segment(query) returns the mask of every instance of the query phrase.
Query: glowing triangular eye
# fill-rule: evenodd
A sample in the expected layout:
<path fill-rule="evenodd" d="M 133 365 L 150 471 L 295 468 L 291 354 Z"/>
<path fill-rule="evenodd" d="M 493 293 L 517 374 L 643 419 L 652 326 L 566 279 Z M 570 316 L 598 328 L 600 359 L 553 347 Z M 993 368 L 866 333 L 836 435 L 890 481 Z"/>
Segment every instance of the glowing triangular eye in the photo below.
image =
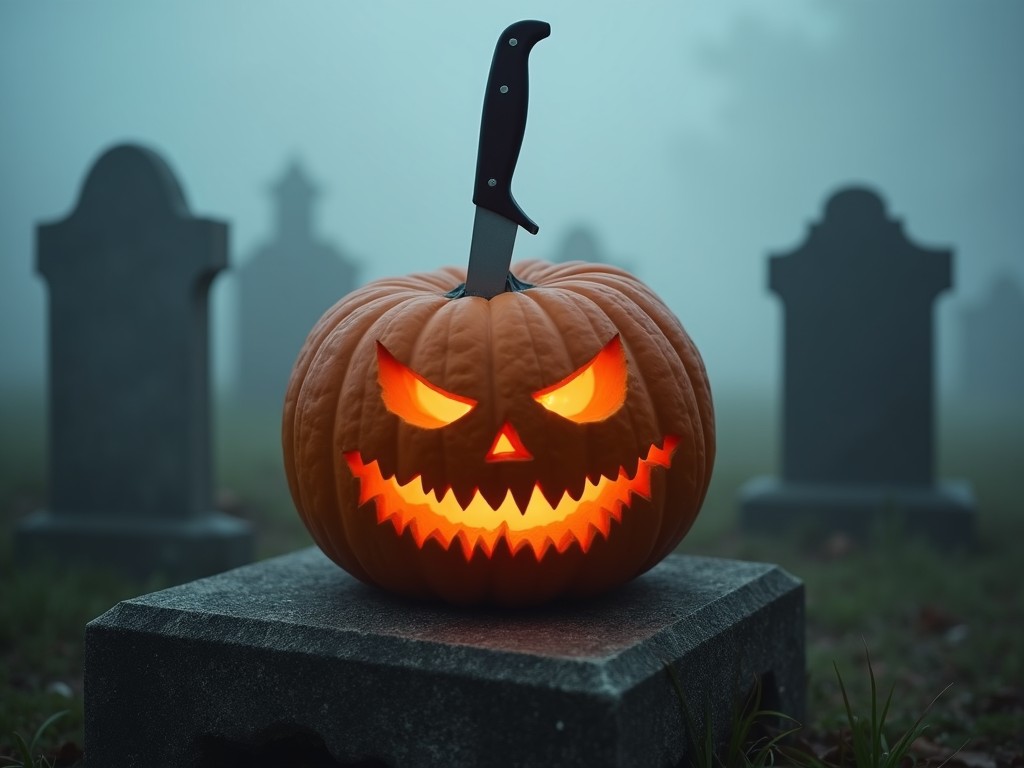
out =
<path fill-rule="evenodd" d="M 617 334 L 592 360 L 556 384 L 533 393 L 534 400 L 553 413 L 579 423 L 602 421 L 617 411 L 626 400 L 627 368 L 624 350 Z"/>
<path fill-rule="evenodd" d="M 378 371 L 383 401 L 388 410 L 412 425 L 428 429 L 443 427 L 461 418 L 471 411 L 477 404 L 476 400 L 451 393 L 433 384 L 398 361 L 379 341 L 377 347 Z"/>

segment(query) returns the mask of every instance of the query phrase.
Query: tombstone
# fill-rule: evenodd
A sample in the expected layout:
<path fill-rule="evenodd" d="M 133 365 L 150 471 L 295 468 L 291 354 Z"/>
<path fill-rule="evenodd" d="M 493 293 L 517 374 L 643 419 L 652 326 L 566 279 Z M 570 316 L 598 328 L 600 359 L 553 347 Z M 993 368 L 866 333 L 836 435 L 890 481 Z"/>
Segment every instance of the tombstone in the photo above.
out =
<path fill-rule="evenodd" d="M 272 764 L 470 767 L 507 766 L 666 766 L 682 764 L 686 743 L 683 710 L 666 667 L 671 665 L 701 737 L 706 716 L 719 743 L 727 735 L 736 702 L 760 678 L 763 706 L 802 720 L 805 688 L 804 592 L 801 583 L 775 565 L 673 555 L 636 580 L 602 597 L 516 610 L 466 609 L 400 599 L 356 581 L 314 547 L 189 584 L 122 602 L 87 625 L 85 644 L 85 749 L 90 765 L 195 768 Z"/>
<path fill-rule="evenodd" d="M 592 229 L 584 225 L 576 225 L 568 231 L 561 241 L 560 247 L 553 260 L 560 263 L 572 261 L 582 261 L 593 263 L 609 264 L 614 262 L 607 255 L 604 248 L 599 239 Z M 630 266 L 614 261 L 615 265 L 623 268 L 635 274 L 635 270 Z"/>
<path fill-rule="evenodd" d="M 213 573 L 250 561 L 253 537 L 247 523 L 212 511 L 209 406 L 208 289 L 216 273 L 227 266 L 227 224 L 190 215 L 181 188 L 167 164 L 154 151 L 124 144 L 109 150 L 98 159 L 86 178 L 76 208 L 66 219 L 37 228 L 37 267 L 49 287 L 49 508 L 30 515 L 16 528 L 15 549 L 22 562 L 44 561 L 100 563 L 142 578 L 156 572 L 179 581 Z"/>
<path fill-rule="evenodd" d="M 276 210 L 276 226 L 271 241 L 259 248 L 241 268 L 239 276 L 240 342 L 239 394 L 253 404 L 279 407 L 283 400 L 291 370 L 308 333 L 326 310 L 357 286 L 357 266 L 333 246 L 316 238 L 312 207 L 317 191 L 298 164 L 293 163 L 273 188 Z"/>
<path fill-rule="evenodd" d="M 1011 274 L 1006 273 L 999 276 L 993 283 L 988 298 L 984 303 L 968 308 L 962 313 L 961 376 L 961 395 L 974 401 L 1024 405 L 1024 309 L 1024 290 Z"/>
<path fill-rule="evenodd" d="M 880 528 L 900 528 L 949 545 L 961 545 L 973 538 L 974 502 L 970 487 L 962 482 L 936 483 L 934 476 L 934 405 L 933 302 L 951 283 L 951 251 L 921 248 L 908 240 L 899 221 L 888 218 L 881 197 L 866 188 L 848 188 L 833 195 L 826 205 L 824 221 L 812 227 L 806 241 L 791 253 L 772 256 L 769 265 L 769 286 L 784 302 L 782 479 L 757 478 L 741 490 L 741 522 L 746 529 L 764 531 L 810 527 L 862 536 Z"/>
<path fill-rule="evenodd" d="M 577 225 L 571 229 L 562 239 L 560 248 L 553 260 L 557 262 L 582 261 L 594 263 L 606 263 L 606 259 L 597 237 L 591 229 L 585 226 Z"/>

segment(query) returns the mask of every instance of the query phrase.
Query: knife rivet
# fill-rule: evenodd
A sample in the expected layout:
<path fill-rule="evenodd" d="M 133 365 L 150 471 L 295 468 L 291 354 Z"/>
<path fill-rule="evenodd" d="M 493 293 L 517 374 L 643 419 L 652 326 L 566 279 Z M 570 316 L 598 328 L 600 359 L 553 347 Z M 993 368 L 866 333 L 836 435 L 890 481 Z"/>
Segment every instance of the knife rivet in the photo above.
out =
<path fill-rule="evenodd" d="M 518 44 L 518 40 L 515 38 L 510 38 L 509 41 L 509 45 L 514 47 Z"/>
<path fill-rule="evenodd" d="M 489 187 L 495 187 L 497 183 L 496 179 L 492 178 L 487 181 Z"/>
<path fill-rule="evenodd" d="M 504 85 L 500 86 L 499 91 L 503 94 L 508 93 L 509 89 L 507 85 Z"/>

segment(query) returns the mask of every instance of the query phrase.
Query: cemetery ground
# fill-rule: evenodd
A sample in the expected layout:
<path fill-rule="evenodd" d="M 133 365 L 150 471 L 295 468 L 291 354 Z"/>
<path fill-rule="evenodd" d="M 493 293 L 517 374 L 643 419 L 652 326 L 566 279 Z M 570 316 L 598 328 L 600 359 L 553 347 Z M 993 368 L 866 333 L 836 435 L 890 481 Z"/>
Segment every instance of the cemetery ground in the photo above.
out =
<path fill-rule="evenodd" d="M 748 478 L 777 469 L 775 404 L 718 396 L 719 455 L 710 494 L 695 527 L 680 547 L 683 552 L 779 563 L 806 583 L 808 630 L 808 708 L 801 735 L 806 747 L 836 763 L 838 744 L 850 735 L 836 670 L 841 674 L 855 715 L 871 719 L 865 649 L 869 651 L 881 700 L 895 687 L 885 731 L 891 743 L 939 697 L 924 716 L 929 727 L 913 746 L 918 761 L 937 765 L 957 748 L 964 747 L 948 765 L 975 768 L 1024 765 L 1024 568 L 1021 563 L 1024 532 L 1024 410 L 1011 414 L 1004 408 L 942 404 L 938 416 L 938 478 L 969 478 L 979 499 L 979 545 L 970 552 L 941 553 L 916 542 L 900 543 L 897 531 L 879 531 L 871 543 L 857 543 L 841 536 L 795 536 L 783 541 L 745 538 L 736 533 L 736 491 Z M 57 563 L 36 563 L 26 570 L 14 567 L 10 533 L 16 519 L 44 502 L 44 407 L 40 398 L 7 394 L 0 437 L 0 755 L 18 760 L 13 731 L 29 739 L 50 715 L 67 711 L 41 735 L 37 750 L 59 765 L 75 765 L 82 745 L 82 668 L 84 624 L 121 599 L 160 588 L 159 578 L 140 585 L 101 571 L 66 571 Z M 277 412 L 247 412 L 222 401 L 215 412 L 217 506 L 254 523 L 261 559 L 307 546 L 311 543 L 290 504 L 279 457 Z"/>

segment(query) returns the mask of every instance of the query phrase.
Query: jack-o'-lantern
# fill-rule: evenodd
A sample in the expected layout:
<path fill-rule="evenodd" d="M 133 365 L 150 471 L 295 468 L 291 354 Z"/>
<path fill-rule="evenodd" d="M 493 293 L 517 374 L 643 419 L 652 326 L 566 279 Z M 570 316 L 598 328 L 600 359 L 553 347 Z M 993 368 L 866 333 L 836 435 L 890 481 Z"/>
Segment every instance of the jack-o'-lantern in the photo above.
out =
<path fill-rule="evenodd" d="M 283 443 L 286 470 L 295 505 L 317 544 L 336 563 L 360 579 L 398 593 L 462 603 L 535 603 L 561 595 L 591 595 L 625 582 L 655 565 L 679 543 L 696 518 L 710 479 L 715 447 L 711 396 L 701 357 L 677 319 L 651 290 L 625 271 L 606 265 L 528 261 L 517 264 L 507 290 L 489 299 L 452 292 L 466 274 L 454 268 L 373 282 L 342 299 L 312 330 L 292 374 L 284 410 Z"/>

